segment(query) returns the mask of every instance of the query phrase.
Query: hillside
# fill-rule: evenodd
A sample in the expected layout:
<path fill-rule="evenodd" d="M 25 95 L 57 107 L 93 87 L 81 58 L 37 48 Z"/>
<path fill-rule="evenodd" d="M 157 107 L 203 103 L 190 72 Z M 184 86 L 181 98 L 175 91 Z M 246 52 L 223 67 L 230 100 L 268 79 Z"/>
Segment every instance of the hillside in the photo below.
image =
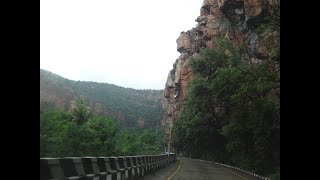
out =
<path fill-rule="evenodd" d="M 176 151 L 192 158 L 205 159 L 228 164 L 252 171 L 256 173 L 278 179 L 280 172 L 280 0 L 203 0 L 199 15 L 195 20 L 197 24 L 195 28 L 181 33 L 177 39 L 177 50 L 180 54 L 169 73 L 165 87 L 164 93 L 167 112 L 162 122 L 168 137 L 172 137 L 171 143 Z"/>
<path fill-rule="evenodd" d="M 138 126 L 143 127 L 160 127 L 160 121 L 163 115 L 162 102 L 163 94 L 163 90 L 139 90 L 128 88 L 118 86 L 106 83 L 89 82 L 81 81 L 75 81 L 67 79 L 48 71 L 40 69 L 40 103 L 46 102 L 51 104 L 55 107 L 61 109 L 68 110 L 73 107 L 76 99 L 80 97 L 84 98 L 88 103 L 92 110 L 97 113 L 111 116 L 120 121 L 120 123 L 126 127 L 134 127 Z"/>

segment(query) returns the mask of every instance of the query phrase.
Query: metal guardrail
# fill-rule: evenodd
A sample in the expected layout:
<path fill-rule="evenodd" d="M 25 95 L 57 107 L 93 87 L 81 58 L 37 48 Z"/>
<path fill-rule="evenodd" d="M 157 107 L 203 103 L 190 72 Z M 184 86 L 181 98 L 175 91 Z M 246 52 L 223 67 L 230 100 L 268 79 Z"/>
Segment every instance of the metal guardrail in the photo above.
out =
<path fill-rule="evenodd" d="M 40 180 L 135 180 L 159 169 L 165 167 L 176 160 L 176 154 L 172 153 L 170 155 L 166 154 L 156 155 L 128 156 L 112 157 L 74 157 L 52 158 L 40 158 Z"/>

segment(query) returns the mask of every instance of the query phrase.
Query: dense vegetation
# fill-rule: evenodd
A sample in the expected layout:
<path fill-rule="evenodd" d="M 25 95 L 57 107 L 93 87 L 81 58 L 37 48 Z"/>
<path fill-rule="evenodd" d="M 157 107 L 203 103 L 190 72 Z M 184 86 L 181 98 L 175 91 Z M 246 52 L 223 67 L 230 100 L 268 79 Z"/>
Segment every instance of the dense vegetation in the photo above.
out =
<path fill-rule="evenodd" d="M 162 102 L 161 101 L 163 94 L 163 90 L 139 90 L 117 86 L 112 84 L 69 80 L 45 70 L 40 70 L 40 95 L 48 97 L 41 97 L 41 98 L 53 103 L 58 102 L 64 102 L 63 109 L 68 110 L 70 107 L 70 101 L 80 97 L 85 97 L 90 102 L 89 105 L 93 110 L 95 102 L 101 104 L 105 115 L 108 115 L 119 120 L 122 126 L 129 127 L 136 127 L 139 120 L 143 120 L 145 128 L 160 126 L 160 121 L 163 114 Z M 53 100 L 53 94 L 57 98 Z"/>
<path fill-rule="evenodd" d="M 237 166 L 264 175 L 271 175 L 278 176 L 280 169 L 280 104 L 279 100 L 280 94 L 280 59 L 279 46 L 274 45 L 268 46 L 269 58 L 258 63 L 252 63 L 247 56 L 245 49 L 242 45 L 233 44 L 229 40 L 219 37 L 216 42 L 217 46 L 213 49 L 202 49 L 197 57 L 191 59 L 190 64 L 194 73 L 194 77 L 189 90 L 189 95 L 183 106 L 183 109 L 173 129 L 173 145 L 177 151 L 194 158 L 202 158 Z"/>
<path fill-rule="evenodd" d="M 120 124 L 112 118 L 105 116 L 96 114 L 90 111 L 84 100 L 80 99 L 76 102 L 76 107 L 70 111 L 66 111 L 53 108 L 51 104 L 45 103 L 41 104 L 40 111 L 40 157 L 55 157 L 78 156 L 110 156 L 127 155 L 150 154 L 158 154 L 162 152 L 164 145 L 164 135 L 160 130 L 150 129 L 130 129 L 120 128 Z"/>

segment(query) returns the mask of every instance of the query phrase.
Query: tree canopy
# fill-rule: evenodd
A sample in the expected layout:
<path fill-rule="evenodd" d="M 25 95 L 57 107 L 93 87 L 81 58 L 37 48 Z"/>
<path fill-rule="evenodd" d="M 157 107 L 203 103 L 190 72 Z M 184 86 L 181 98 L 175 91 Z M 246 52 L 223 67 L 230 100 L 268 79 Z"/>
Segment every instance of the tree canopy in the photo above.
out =
<path fill-rule="evenodd" d="M 150 154 L 158 154 L 162 152 L 164 145 L 164 136 L 162 132 L 148 129 L 132 129 L 120 128 L 120 124 L 115 120 L 113 118 L 101 115 L 98 115 L 90 111 L 87 104 L 82 100 L 78 100 L 74 109 L 68 112 L 63 110 L 55 109 L 49 104 L 42 104 L 40 108 L 40 157 L 55 157 L 78 156 L 108 156 L 127 155 Z"/>
<path fill-rule="evenodd" d="M 220 37 L 216 39 L 216 48 L 212 49 L 201 49 L 199 56 L 191 59 L 190 64 L 194 73 L 194 77 L 189 90 L 189 95 L 183 106 L 183 109 L 173 129 L 173 144 L 177 151 L 181 152 L 191 157 L 208 159 L 237 166 L 246 169 L 265 175 L 276 172 L 280 166 L 280 104 L 279 100 L 280 94 L 280 75 L 278 58 L 273 57 L 259 63 L 253 64 L 247 56 L 245 50 L 242 45 L 232 43 L 225 38 Z"/>

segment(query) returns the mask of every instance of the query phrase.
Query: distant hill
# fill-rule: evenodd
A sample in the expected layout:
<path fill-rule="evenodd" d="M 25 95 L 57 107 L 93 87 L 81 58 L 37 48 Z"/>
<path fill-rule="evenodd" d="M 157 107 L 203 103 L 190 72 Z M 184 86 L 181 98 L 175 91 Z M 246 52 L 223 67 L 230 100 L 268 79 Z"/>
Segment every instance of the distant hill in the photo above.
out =
<path fill-rule="evenodd" d="M 40 69 L 40 104 L 45 102 L 50 104 L 56 108 L 68 110 L 74 105 L 76 99 L 80 97 L 84 98 L 88 103 L 91 109 L 98 114 L 104 114 L 113 117 L 126 127 L 134 127 L 138 126 L 143 127 L 159 127 L 161 118 L 162 118 L 164 112 L 162 107 L 163 95 L 163 90 L 138 90 L 130 88 L 126 88 L 106 83 L 102 83 L 70 80 L 48 71 Z"/>

